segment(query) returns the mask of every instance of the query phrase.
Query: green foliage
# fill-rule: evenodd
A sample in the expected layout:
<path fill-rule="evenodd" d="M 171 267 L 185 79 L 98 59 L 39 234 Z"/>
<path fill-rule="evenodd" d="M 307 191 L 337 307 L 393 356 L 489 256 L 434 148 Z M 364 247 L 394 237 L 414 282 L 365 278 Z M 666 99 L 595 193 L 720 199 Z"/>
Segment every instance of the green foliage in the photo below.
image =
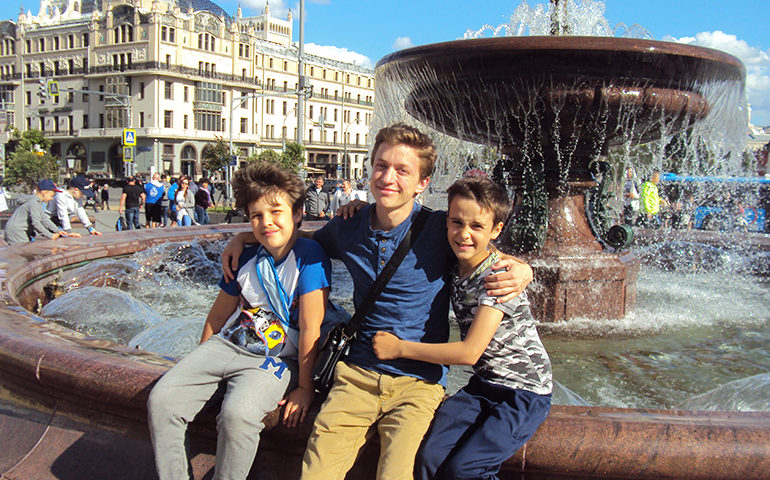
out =
<path fill-rule="evenodd" d="M 286 143 L 282 157 L 282 164 L 284 168 L 296 174 L 300 172 L 300 167 L 304 160 L 304 156 L 305 148 L 300 144 L 296 142 Z"/>
<path fill-rule="evenodd" d="M 58 159 L 47 152 L 43 155 L 39 155 L 29 151 L 25 151 L 17 149 L 11 156 L 6 166 L 6 172 L 4 184 L 8 186 L 17 185 L 21 186 L 28 192 L 33 192 L 39 180 L 44 179 L 57 179 L 59 171 Z"/>
<path fill-rule="evenodd" d="M 22 133 L 18 129 L 14 129 L 7 145 L 8 154 L 11 156 L 16 152 L 34 152 L 36 144 L 42 151 L 48 151 L 53 143 L 50 139 L 46 138 L 41 130 L 33 129 L 27 130 Z"/>
<path fill-rule="evenodd" d="M 295 174 L 299 173 L 301 164 L 304 157 L 304 147 L 298 143 L 292 142 L 286 144 L 284 152 L 280 154 L 270 149 L 263 150 L 262 152 L 252 154 L 248 159 L 249 162 L 261 161 L 277 163 L 283 168 Z"/>
<path fill-rule="evenodd" d="M 207 144 L 202 148 L 201 161 L 203 169 L 208 172 L 214 172 L 228 166 L 231 154 L 229 144 L 221 137 L 216 137 L 216 142 Z"/>

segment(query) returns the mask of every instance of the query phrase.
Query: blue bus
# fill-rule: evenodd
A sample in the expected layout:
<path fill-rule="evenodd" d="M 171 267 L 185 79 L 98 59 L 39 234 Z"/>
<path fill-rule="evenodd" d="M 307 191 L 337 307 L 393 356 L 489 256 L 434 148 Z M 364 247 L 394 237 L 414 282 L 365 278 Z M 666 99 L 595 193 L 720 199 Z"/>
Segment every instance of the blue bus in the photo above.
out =
<path fill-rule="evenodd" d="M 692 228 L 708 230 L 741 230 L 757 232 L 768 232 L 770 226 L 766 216 L 770 207 L 770 179 L 759 177 L 725 177 L 680 175 L 665 172 L 661 176 L 660 189 L 662 194 L 669 202 L 667 213 L 676 228 Z"/>

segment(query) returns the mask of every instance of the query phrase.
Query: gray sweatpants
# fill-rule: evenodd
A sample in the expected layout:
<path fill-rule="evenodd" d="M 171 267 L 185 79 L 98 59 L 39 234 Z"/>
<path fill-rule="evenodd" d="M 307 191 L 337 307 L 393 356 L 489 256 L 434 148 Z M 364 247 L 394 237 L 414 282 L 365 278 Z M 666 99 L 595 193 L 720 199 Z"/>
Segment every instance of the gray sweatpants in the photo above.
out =
<path fill-rule="evenodd" d="M 295 382 L 296 364 L 279 358 L 254 355 L 217 336 L 213 336 L 184 358 L 161 378 L 151 392 L 148 401 L 148 420 L 158 473 L 160 480 L 192 479 L 189 461 L 185 446 L 187 424 L 204 408 L 222 397 L 221 411 L 217 417 L 217 447 L 214 479 L 245 479 L 257 452 L 263 417 L 275 408 Z M 226 381 L 226 391 L 218 387 L 222 381 Z"/>

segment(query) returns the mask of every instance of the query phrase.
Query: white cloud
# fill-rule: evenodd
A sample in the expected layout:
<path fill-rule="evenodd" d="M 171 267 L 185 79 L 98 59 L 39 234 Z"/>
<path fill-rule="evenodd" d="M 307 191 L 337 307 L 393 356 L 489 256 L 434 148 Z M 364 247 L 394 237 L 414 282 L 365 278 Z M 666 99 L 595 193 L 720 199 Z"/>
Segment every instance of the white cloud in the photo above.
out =
<path fill-rule="evenodd" d="M 356 64 L 368 68 L 373 68 L 373 62 L 366 56 L 342 47 L 318 45 L 313 43 L 305 43 L 304 48 L 305 52 L 309 54 L 321 56 L 348 63 Z"/>
<path fill-rule="evenodd" d="M 680 38 L 666 37 L 664 40 L 707 47 L 724 51 L 738 57 L 744 64 L 746 68 L 746 96 L 752 110 L 752 122 L 756 125 L 770 125 L 770 51 L 764 51 L 758 48 L 750 46 L 746 41 L 738 39 L 735 35 L 725 33 L 720 31 L 702 32 L 692 37 L 684 37 Z"/>
<path fill-rule="evenodd" d="M 395 41 L 392 47 L 395 50 L 400 50 L 406 48 L 412 47 L 413 45 L 412 41 L 410 37 L 398 37 Z"/>
<path fill-rule="evenodd" d="M 286 0 L 269 0 L 270 10 L 271 16 L 285 18 L 288 12 L 289 8 Z M 242 0 L 242 5 L 249 8 L 256 9 L 260 14 L 264 9 L 267 0 Z M 294 12 L 295 16 L 297 12 L 295 8 Z"/>

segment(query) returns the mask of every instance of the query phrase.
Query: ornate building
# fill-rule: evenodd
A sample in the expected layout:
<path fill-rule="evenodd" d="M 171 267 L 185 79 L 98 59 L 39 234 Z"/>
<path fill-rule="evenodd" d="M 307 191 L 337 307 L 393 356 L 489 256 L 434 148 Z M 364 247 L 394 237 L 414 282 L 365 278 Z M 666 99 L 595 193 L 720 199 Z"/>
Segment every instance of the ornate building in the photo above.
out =
<path fill-rule="evenodd" d="M 51 152 L 62 157 L 62 167 L 116 178 L 123 177 L 122 129 L 136 129 L 135 172 L 163 171 L 201 175 L 201 149 L 219 137 L 232 141 L 241 159 L 255 151 L 280 150 L 285 143 L 297 140 L 298 47 L 292 43 L 292 13 L 285 19 L 272 17 L 268 5 L 261 16 L 242 17 L 240 7 L 234 19 L 209 0 L 41 0 L 38 16 L 21 11 L 17 23 L 5 21 L 0 24 L 0 141 L 7 141 L 9 127 L 42 129 L 55 142 Z M 374 101 L 374 73 L 370 69 L 317 56 L 304 55 L 306 85 L 312 86 L 312 96 L 304 102 L 303 140 L 309 166 L 324 171 L 327 177 L 362 178 Z M 55 79 L 60 92 L 59 96 L 40 97 L 41 84 Z"/>

